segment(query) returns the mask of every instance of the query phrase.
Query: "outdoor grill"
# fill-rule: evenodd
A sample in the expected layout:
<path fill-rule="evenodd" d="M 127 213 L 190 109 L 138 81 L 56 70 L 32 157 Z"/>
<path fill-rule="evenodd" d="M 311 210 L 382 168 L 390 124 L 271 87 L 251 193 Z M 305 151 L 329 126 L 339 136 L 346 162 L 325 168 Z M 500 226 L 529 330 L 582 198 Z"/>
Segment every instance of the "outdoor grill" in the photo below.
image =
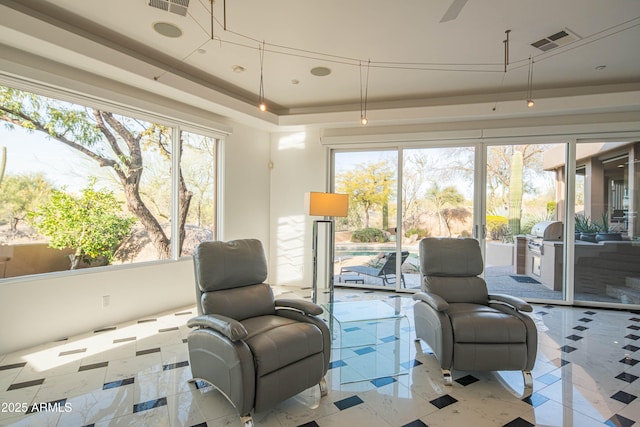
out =
<path fill-rule="evenodd" d="M 537 255 L 539 256 L 543 254 L 543 241 L 563 241 L 563 223 L 559 221 L 543 221 L 537 223 L 532 227 L 531 234 L 527 234 L 527 247 L 529 252 L 533 255 Z"/>

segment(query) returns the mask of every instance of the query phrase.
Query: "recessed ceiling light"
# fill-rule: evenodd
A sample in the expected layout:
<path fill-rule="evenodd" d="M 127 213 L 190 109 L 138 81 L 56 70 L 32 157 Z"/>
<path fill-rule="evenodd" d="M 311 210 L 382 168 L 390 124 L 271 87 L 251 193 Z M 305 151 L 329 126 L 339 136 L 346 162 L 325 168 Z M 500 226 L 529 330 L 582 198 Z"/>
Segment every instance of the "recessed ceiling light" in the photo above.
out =
<path fill-rule="evenodd" d="M 243 66 L 239 65 L 234 65 L 232 68 L 232 69 L 234 72 L 240 74 L 247 70 Z"/>
<path fill-rule="evenodd" d="M 297 79 L 292 79 L 291 82 L 293 85 L 297 85 L 301 82 Z"/>
<path fill-rule="evenodd" d="M 176 38 L 182 36 L 182 31 L 180 28 L 173 24 L 165 22 L 158 22 L 153 25 L 154 30 L 158 33 L 164 36 L 172 38 Z"/>
<path fill-rule="evenodd" d="M 200 54 L 205 54 L 208 52 L 204 49 L 202 48 L 198 48 L 196 52 Z"/>
<path fill-rule="evenodd" d="M 331 69 L 330 69 L 326 67 L 315 67 L 310 70 L 311 74 L 315 76 L 323 77 L 328 75 L 331 74 Z"/>

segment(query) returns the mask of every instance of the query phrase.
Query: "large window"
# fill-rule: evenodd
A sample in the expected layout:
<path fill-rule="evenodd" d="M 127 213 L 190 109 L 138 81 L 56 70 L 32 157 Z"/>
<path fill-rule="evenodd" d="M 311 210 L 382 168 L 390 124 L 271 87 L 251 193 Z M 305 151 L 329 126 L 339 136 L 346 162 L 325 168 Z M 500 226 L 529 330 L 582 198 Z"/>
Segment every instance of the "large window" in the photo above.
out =
<path fill-rule="evenodd" d="M 216 237 L 215 203 L 217 140 L 214 136 L 182 129 L 179 124 L 156 123 L 142 118 L 62 101 L 11 88 L 0 86 L 0 197 L 0 278 L 4 278 L 97 266 L 159 260 L 190 253 L 196 243 Z"/>

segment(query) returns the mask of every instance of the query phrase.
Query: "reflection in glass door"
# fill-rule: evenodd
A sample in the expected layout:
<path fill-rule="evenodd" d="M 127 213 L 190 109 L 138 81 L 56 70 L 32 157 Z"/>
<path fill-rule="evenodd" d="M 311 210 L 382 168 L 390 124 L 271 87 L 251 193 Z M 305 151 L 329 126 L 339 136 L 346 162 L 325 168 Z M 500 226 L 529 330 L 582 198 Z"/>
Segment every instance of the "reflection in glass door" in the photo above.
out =
<path fill-rule="evenodd" d="M 395 290 L 397 283 L 403 284 L 403 276 L 398 277 L 396 256 L 397 248 L 397 172 L 398 157 L 397 150 L 336 152 L 334 156 L 334 191 L 349 194 L 349 210 L 347 218 L 337 218 L 335 223 L 334 286 L 362 287 Z"/>
<path fill-rule="evenodd" d="M 590 142 L 576 144 L 574 283 L 575 301 L 610 303 L 615 304 L 636 305 L 640 304 L 640 246 L 638 237 L 639 227 L 637 212 L 640 206 L 640 173 L 638 166 L 640 143 L 608 142 Z"/>
<path fill-rule="evenodd" d="M 566 152 L 566 144 L 522 144 L 518 145 L 496 145 L 487 147 L 486 160 L 485 277 L 490 293 L 504 293 L 527 299 L 564 300 L 563 283 L 563 260 L 564 248 L 563 223 L 565 194 L 564 171 Z"/>

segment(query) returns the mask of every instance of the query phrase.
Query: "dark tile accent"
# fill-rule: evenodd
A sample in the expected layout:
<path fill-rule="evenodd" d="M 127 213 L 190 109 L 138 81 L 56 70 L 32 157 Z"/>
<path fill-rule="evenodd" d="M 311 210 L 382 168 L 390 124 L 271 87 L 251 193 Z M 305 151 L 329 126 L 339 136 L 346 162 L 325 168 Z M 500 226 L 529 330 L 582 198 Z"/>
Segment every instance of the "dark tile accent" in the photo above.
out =
<path fill-rule="evenodd" d="M 334 405 L 341 411 L 352 407 L 363 403 L 363 400 L 356 395 L 355 395 L 348 398 L 347 398 L 334 402 Z"/>
<path fill-rule="evenodd" d="M 175 316 L 179 316 L 188 315 L 192 314 L 192 311 L 183 311 L 185 312 L 181 312 L 175 313 Z"/>
<path fill-rule="evenodd" d="M 42 411 L 49 412 L 53 409 L 50 408 L 54 408 L 59 409 L 64 407 L 68 398 L 64 398 L 59 400 L 47 402 L 40 405 L 40 403 L 33 403 L 25 413 L 25 415 L 38 412 Z"/>
<path fill-rule="evenodd" d="M 346 364 L 343 360 L 337 360 L 329 363 L 329 369 L 337 368 L 340 367 L 347 366 L 347 362 Z"/>
<path fill-rule="evenodd" d="M 27 362 L 19 362 L 21 363 L 17 363 L 0 366 L 0 371 L 8 370 L 17 368 L 21 368 L 25 366 L 26 366 Z"/>
<path fill-rule="evenodd" d="M 502 426 L 505 427 L 533 427 L 534 425 L 520 417 L 518 417 L 512 421 Z"/>
<path fill-rule="evenodd" d="M 590 328 L 583 326 L 579 325 L 573 328 L 574 330 L 583 331 L 587 330 Z"/>
<path fill-rule="evenodd" d="M 628 329 L 637 330 L 635 331 L 640 330 L 640 326 L 636 325 L 631 325 L 627 326 Z"/>
<path fill-rule="evenodd" d="M 181 362 L 173 363 L 171 364 L 163 365 L 163 371 L 165 371 L 182 367 L 190 366 L 188 361 L 183 361 Z"/>
<path fill-rule="evenodd" d="M 144 323 L 155 322 L 158 320 L 154 318 L 152 319 L 146 319 L 138 320 L 138 324 Z"/>
<path fill-rule="evenodd" d="M 208 424 L 206 422 L 202 422 L 204 423 L 200 423 L 195 425 L 189 426 L 192 427 L 208 427 Z"/>
<path fill-rule="evenodd" d="M 466 375 L 466 376 L 456 379 L 455 381 L 460 384 L 464 386 L 467 386 L 476 382 L 480 380 L 471 375 Z"/>
<path fill-rule="evenodd" d="M 198 380 L 194 382 L 196 389 L 201 389 L 206 388 L 211 386 L 210 384 L 205 381 L 199 380 Z"/>
<path fill-rule="evenodd" d="M 106 367 L 107 367 L 109 362 L 107 360 L 106 362 L 94 363 L 96 364 L 83 365 L 79 367 L 78 372 L 95 369 Z"/>
<path fill-rule="evenodd" d="M 566 365 L 571 363 L 571 362 L 564 359 L 561 359 L 560 363 L 560 367 L 562 367 Z"/>
<path fill-rule="evenodd" d="M 635 366 L 639 361 L 630 357 L 626 357 L 622 359 L 618 362 L 631 366 Z"/>
<path fill-rule="evenodd" d="M 374 386 L 378 387 L 378 388 L 398 381 L 393 377 L 382 377 L 370 381 Z"/>
<path fill-rule="evenodd" d="M 594 315 L 598 313 L 591 311 L 587 311 L 583 313 L 589 315 Z"/>
<path fill-rule="evenodd" d="M 152 400 L 145 402 L 134 404 L 133 413 L 135 413 L 167 405 L 167 400 L 165 396 L 161 398 Z"/>
<path fill-rule="evenodd" d="M 82 349 L 71 350 L 59 353 L 59 357 L 75 354 L 82 353 L 86 352 L 86 348 L 82 348 Z"/>
<path fill-rule="evenodd" d="M 586 318 L 582 318 L 580 319 L 577 320 L 583 322 L 587 323 L 593 321 L 592 319 Z"/>
<path fill-rule="evenodd" d="M 640 322 L 640 318 L 633 317 L 633 318 L 628 319 L 635 322 Z"/>
<path fill-rule="evenodd" d="M 542 307 L 545 307 L 543 308 L 552 309 L 556 307 L 552 305 L 546 305 Z"/>
<path fill-rule="evenodd" d="M 522 399 L 522 401 L 529 404 L 535 408 L 541 405 L 549 400 L 548 398 L 538 393 L 533 393 L 532 395 L 524 399 Z"/>
<path fill-rule="evenodd" d="M 123 343 L 124 342 L 134 341 L 138 338 L 134 336 L 135 337 L 130 337 L 122 338 L 114 340 L 113 339 L 113 344 Z"/>
<path fill-rule="evenodd" d="M 548 315 L 550 313 L 543 311 L 539 311 L 536 313 L 542 316 Z"/>
<path fill-rule="evenodd" d="M 387 299 L 400 298 L 400 296 L 396 295 L 392 295 L 387 297 L 389 298 Z"/>
<path fill-rule="evenodd" d="M 114 381 L 107 383 L 104 384 L 102 389 L 105 390 L 119 387 L 132 384 L 134 383 L 135 379 L 136 378 L 132 377 L 126 379 Z"/>
<path fill-rule="evenodd" d="M 379 339 L 385 343 L 393 342 L 399 340 L 399 339 L 397 336 L 393 335 L 394 336 L 389 336 L 381 338 Z"/>
<path fill-rule="evenodd" d="M 428 425 L 418 419 L 418 420 L 413 421 L 402 426 L 403 427 L 428 427 Z"/>
<path fill-rule="evenodd" d="M 565 338 L 574 341 L 578 341 L 584 338 L 581 336 L 574 335 L 570 335 Z"/>
<path fill-rule="evenodd" d="M 611 396 L 609 396 L 613 399 L 623 403 L 628 404 L 634 401 L 637 397 L 637 396 L 628 393 L 623 391 L 618 391 L 618 392 Z"/>
<path fill-rule="evenodd" d="M 422 365 L 423 363 L 416 359 L 413 359 L 413 360 L 406 362 L 401 363 L 400 366 L 406 369 L 410 369 L 410 368 Z"/>
<path fill-rule="evenodd" d="M 560 350 L 566 353 L 570 353 L 577 350 L 577 348 L 567 345 L 560 347 Z"/>
<path fill-rule="evenodd" d="M 95 423 L 90 423 L 92 424 L 88 424 L 81 427 L 95 427 Z"/>
<path fill-rule="evenodd" d="M 439 409 L 443 409 L 445 407 L 457 402 L 457 400 L 451 396 L 447 394 L 442 396 L 441 396 L 429 402 L 435 406 Z"/>
<path fill-rule="evenodd" d="M 629 334 L 624 337 L 624 338 L 634 340 L 634 341 L 640 339 L 640 336 L 632 334 Z"/>
<path fill-rule="evenodd" d="M 346 328 L 345 327 L 344 332 L 351 332 L 356 331 L 362 329 L 358 327 L 349 327 L 351 328 Z"/>
<path fill-rule="evenodd" d="M 179 327 L 172 327 L 168 328 L 163 328 L 158 330 L 159 333 L 172 331 L 176 331 L 179 330 Z"/>
<path fill-rule="evenodd" d="M 38 379 L 24 382 L 20 383 L 11 384 L 7 390 L 8 391 L 24 388 L 34 386 L 41 385 L 45 380 L 43 377 L 42 379 Z"/>
<path fill-rule="evenodd" d="M 96 330 L 94 330 L 94 333 L 98 333 L 112 331 L 118 329 L 114 326 L 112 327 L 107 327 Z"/>
<path fill-rule="evenodd" d="M 631 344 L 628 344 L 621 348 L 627 350 L 634 352 L 640 349 L 640 347 L 635 346 Z"/>
<path fill-rule="evenodd" d="M 562 379 L 552 374 L 545 374 L 545 375 L 538 377 L 537 380 L 547 385 L 550 385 Z"/>
<path fill-rule="evenodd" d="M 311 421 L 304 424 L 297 426 L 298 427 L 319 427 L 319 426 L 316 421 Z"/>
<path fill-rule="evenodd" d="M 610 427 L 630 427 L 634 425 L 635 421 L 627 418 L 623 416 L 616 414 L 606 421 L 605 424 L 606 425 Z"/>
<path fill-rule="evenodd" d="M 184 344 L 188 342 L 188 338 L 187 340 L 186 338 L 182 340 L 183 345 Z"/>
<path fill-rule="evenodd" d="M 363 355 L 377 351 L 374 348 L 370 347 L 365 347 L 363 348 L 362 348 L 354 350 L 355 353 L 359 355 Z"/>
<path fill-rule="evenodd" d="M 158 346 L 158 348 L 154 348 L 150 349 L 142 350 L 136 352 L 136 356 L 138 356 L 155 353 L 162 351 L 161 350 Z"/>
<path fill-rule="evenodd" d="M 622 372 L 624 373 L 621 373 L 614 378 L 616 378 L 629 383 L 632 383 L 639 378 L 638 376 L 631 374 L 627 372 Z"/>

